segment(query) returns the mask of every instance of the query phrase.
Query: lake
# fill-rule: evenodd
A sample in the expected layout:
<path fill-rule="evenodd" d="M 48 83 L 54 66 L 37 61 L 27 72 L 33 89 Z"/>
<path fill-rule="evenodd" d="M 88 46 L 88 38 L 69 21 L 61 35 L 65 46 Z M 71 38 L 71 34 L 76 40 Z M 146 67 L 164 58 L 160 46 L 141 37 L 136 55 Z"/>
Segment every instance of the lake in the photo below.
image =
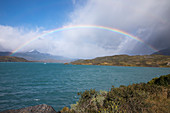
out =
<path fill-rule="evenodd" d="M 24 107 L 32 106 L 40 104 L 47 104 L 52 106 L 56 111 L 61 110 L 64 106 L 68 106 L 68 108 L 70 104 L 75 104 L 78 99 L 77 93 L 89 89 L 104 90 L 108 91 L 113 86 L 118 87 L 121 85 L 129 85 L 134 83 L 147 82 L 153 78 L 162 75 L 170 74 L 170 68 L 145 67 L 130 67 L 110 66 L 78 65 L 67 65 L 56 63 L 13 63 L 7 62 L 9 63 L 0 63 L 0 111 L 11 109 L 16 109 Z"/>

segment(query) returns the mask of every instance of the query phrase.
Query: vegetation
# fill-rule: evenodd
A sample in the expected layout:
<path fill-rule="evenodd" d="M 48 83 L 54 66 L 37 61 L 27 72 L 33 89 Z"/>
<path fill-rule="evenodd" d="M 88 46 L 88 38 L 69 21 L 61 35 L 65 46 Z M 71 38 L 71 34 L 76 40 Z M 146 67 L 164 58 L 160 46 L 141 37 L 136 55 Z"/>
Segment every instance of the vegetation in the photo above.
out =
<path fill-rule="evenodd" d="M 0 56 L 0 62 L 29 62 L 29 61 L 23 58 L 16 57 L 8 56 Z"/>
<path fill-rule="evenodd" d="M 117 112 L 124 113 L 170 113 L 170 73 L 169 75 L 158 77 L 160 78 L 155 78 L 150 81 L 146 83 L 135 84 L 127 86 L 121 86 L 118 88 L 114 88 L 116 87 L 112 86 L 111 90 L 107 92 L 105 91 L 97 91 L 93 89 L 87 90 L 81 93 L 77 94 L 81 96 L 79 100 L 76 104 L 72 104 L 70 110 L 68 107 L 64 107 L 60 112 L 65 113 L 119 113 Z"/>
<path fill-rule="evenodd" d="M 170 56 L 158 55 L 144 55 L 140 56 L 140 55 L 135 56 L 121 55 L 117 55 L 113 56 L 99 57 L 94 59 L 88 60 L 79 60 L 72 62 L 71 63 L 71 64 L 80 65 L 100 65 L 117 66 L 132 66 L 149 67 L 170 67 Z"/>
<path fill-rule="evenodd" d="M 170 85 L 170 73 L 169 75 L 165 75 L 158 78 L 157 77 L 152 79 L 152 80 L 147 83 L 153 85 L 154 84 L 162 86 L 166 86 Z"/>

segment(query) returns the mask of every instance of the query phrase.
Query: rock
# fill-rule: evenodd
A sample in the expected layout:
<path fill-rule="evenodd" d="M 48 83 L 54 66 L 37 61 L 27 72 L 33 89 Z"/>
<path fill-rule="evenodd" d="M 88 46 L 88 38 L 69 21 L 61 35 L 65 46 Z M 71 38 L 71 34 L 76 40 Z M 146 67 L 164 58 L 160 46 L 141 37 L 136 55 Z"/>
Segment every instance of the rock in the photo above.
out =
<path fill-rule="evenodd" d="M 50 106 L 45 104 L 41 104 L 41 105 L 32 106 L 24 108 L 11 110 L 8 110 L 0 112 L 1 113 L 58 113 L 53 109 L 54 108 Z"/>
<path fill-rule="evenodd" d="M 167 64 L 169 67 L 170 63 L 170 62 L 168 62 Z"/>

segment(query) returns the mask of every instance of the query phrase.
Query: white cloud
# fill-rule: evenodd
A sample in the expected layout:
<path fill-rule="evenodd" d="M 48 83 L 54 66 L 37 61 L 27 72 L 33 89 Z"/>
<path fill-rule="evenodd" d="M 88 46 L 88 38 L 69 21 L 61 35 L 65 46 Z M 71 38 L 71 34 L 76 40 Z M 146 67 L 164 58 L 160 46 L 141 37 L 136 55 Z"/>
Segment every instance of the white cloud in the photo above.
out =
<path fill-rule="evenodd" d="M 38 33 L 35 31 L 29 31 L 28 33 L 27 29 L 25 32 L 23 28 L 19 28 L 15 27 L 7 26 L 0 25 L 0 45 L 7 50 L 11 51 L 12 50 L 15 48 L 16 48 L 21 45 L 28 40 L 29 40 L 29 38 L 34 36 Z"/>
<path fill-rule="evenodd" d="M 141 0 L 143 1 L 135 0 L 109 0 L 105 1 L 101 0 L 89 0 L 86 5 L 75 10 L 71 15 L 71 21 L 67 25 L 84 24 L 100 25 L 104 26 L 116 28 L 122 30 L 139 37 L 147 43 L 143 44 L 136 41 L 127 39 L 126 37 L 116 34 L 112 33 L 108 34 L 108 32 L 103 32 L 99 30 L 94 32 L 87 33 L 89 36 L 89 34 L 93 36 L 96 45 L 98 45 L 104 49 L 108 50 L 107 54 L 111 54 L 127 53 L 131 51 L 133 51 L 133 53 L 139 54 L 149 54 L 153 52 L 153 50 L 146 45 L 148 44 L 152 45 L 156 47 L 158 46 L 150 42 L 151 38 L 153 40 L 152 41 L 156 40 L 161 37 L 155 37 L 159 34 L 164 34 L 165 29 L 169 29 L 170 23 L 169 17 L 168 14 L 170 10 L 170 1 L 168 0 L 161 1 L 149 0 Z M 79 37 L 83 37 L 81 32 L 75 32 L 78 38 Z M 162 38 L 163 42 L 167 42 L 166 38 Z M 98 55 L 106 54 L 101 51 Z M 111 45 L 110 49 L 107 48 L 108 45 Z M 162 30 L 159 28 L 163 28 Z M 88 40 L 90 39 L 85 39 Z"/>
<path fill-rule="evenodd" d="M 72 20 L 65 25 L 71 25 L 88 24 L 105 26 L 115 28 L 122 30 L 139 37 L 147 43 L 144 44 L 140 43 L 134 40 L 130 40 L 126 37 L 115 33 L 109 33 L 105 31 L 97 30 L 93 30 L 85 32 L 87 30 L 84 30 L 85 34 L 80 31 L 75 31 L 70 33 L 75 35 L 74 37 L 81 38 L 79 37 L 83 38 L 83 42 L 87 42 L 93 41 L 93 45 L 95 45 L 99 48 L 101 48 L 106 51 L 105 52 L 95 49 L 99 52 L 93 56 L 97 56 L 111 54 L 128 53 L 139 54 L 148 54 L 154 51 L 146 45 L 148 44 L 152 44 L 147 41 L 151 39 L 149 38 L 157 38 L 153 35 L 155 35 L 162 32 L 161 30 L 157 30 L 161 28 L 161 27 L 166 28 L 165 26 L 170 26 L 168 16 L 167 18 L 168 11 L 170 11 L 168 7 L 170 3 L 170 1 L 166 0 L 162 1 L 148 0 L 141 0 L 143 1 L 135 0 L 109 0 L 105 1 L 101 0 L 89 0 L 86 5 L 78 8 L 70 15 L 71 19 Z M 92 51 L 91 47 L 87 45 L 89 49 L 88 55 L 89 55 L 96 52 L 94 51 L 96 50 Z M 69 32 L 64 34 L 65 35 L 72 37 Z M 80 57 L 83 53 L 83 51 L 79 51 Z M 157 26 L 158 24 L 160 28 L 155 27 Z M 156 30 L 157 33 L 153 32 Z M 155 45 L 153 44 L 153 46 L 157 46 Z"/>
<path fill-rule="evenodd" d="M 41 32 L 40 29 L 42 28 L 37 28 L 32 30 L 28 29 L 26 29 L 23 27 L 16 27 L 6 26 L 0 25 L 0 45 L 2 49 L 3 47 L 3 51 L 12 51 L 17 49 L 17 48 L 21 47 L 23 48 L 21 48 L 20 52 L 24 51 L 28 51 L 35 48 L 35 49 L 39 48 L 38 49 L 45 47 L 44 44 L 46 44 L 45 40 L 39 39 L 35 41 L 34 41 L 26 46 L 25 47 L 22 47 L 24 44 L 28 42 L 33 38 L 38 36 L 44 32 Z"/>

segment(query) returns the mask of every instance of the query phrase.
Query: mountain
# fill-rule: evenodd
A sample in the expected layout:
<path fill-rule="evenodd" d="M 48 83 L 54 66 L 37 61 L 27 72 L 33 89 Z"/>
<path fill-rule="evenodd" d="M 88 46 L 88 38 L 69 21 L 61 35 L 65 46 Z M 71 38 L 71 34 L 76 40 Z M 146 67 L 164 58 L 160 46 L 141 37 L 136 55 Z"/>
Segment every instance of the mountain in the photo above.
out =
<path fill-rule="evenodd" d="M 21 52 L 13 54 L 12 56 L 24 58 L 27 60 L 32 61 L 47 62 L 58 62 L 63 63 L 73 61 L 73 59 L 61 56 L 57 56 L 45 53 L 42 53 L 36 50 L 30 50 L 32 51 L 25 52 Z M 0 52 L 0 56 L 8 56 L 12 53 L 9 52 Z"/>
<path fill-rule="evenodd" d="M 39 54 L 40 52 L 36 50 L 31 50 L 27 53 L 32 53 Z"/>
<path fill-rule="evenodd" d="M 134 56 L 122 55 L 117 55 L 113 56 L 108 56 L 102 57 L 98 57 L 94 59 L 80 60 L 75 61 L 71 62 L 71 64 L 80 65 L 100 65 L 117 66 L 130 66 L 147 67 L 170 67 L 170 56 L 158 55 L 138 55 Z"/>
<path fill-rule="evenodd" d="M 9 56 L 11 53 L 12 52 L 0 52 L 0 56 Z"/>
<path fill-rule="evenodd" d="M 166 55 L 170 56 L 170 46 L 169 48 L 163 49 L 154 53 L 152 53 L 152 55 L 156 54 L 157 55 Z"/>
<path fill-rule="evenodd" d="M 23 58 L 16 57 L 8 56 L 0 56 L 0 62 L 29 62 L 29 61 Z"/>

